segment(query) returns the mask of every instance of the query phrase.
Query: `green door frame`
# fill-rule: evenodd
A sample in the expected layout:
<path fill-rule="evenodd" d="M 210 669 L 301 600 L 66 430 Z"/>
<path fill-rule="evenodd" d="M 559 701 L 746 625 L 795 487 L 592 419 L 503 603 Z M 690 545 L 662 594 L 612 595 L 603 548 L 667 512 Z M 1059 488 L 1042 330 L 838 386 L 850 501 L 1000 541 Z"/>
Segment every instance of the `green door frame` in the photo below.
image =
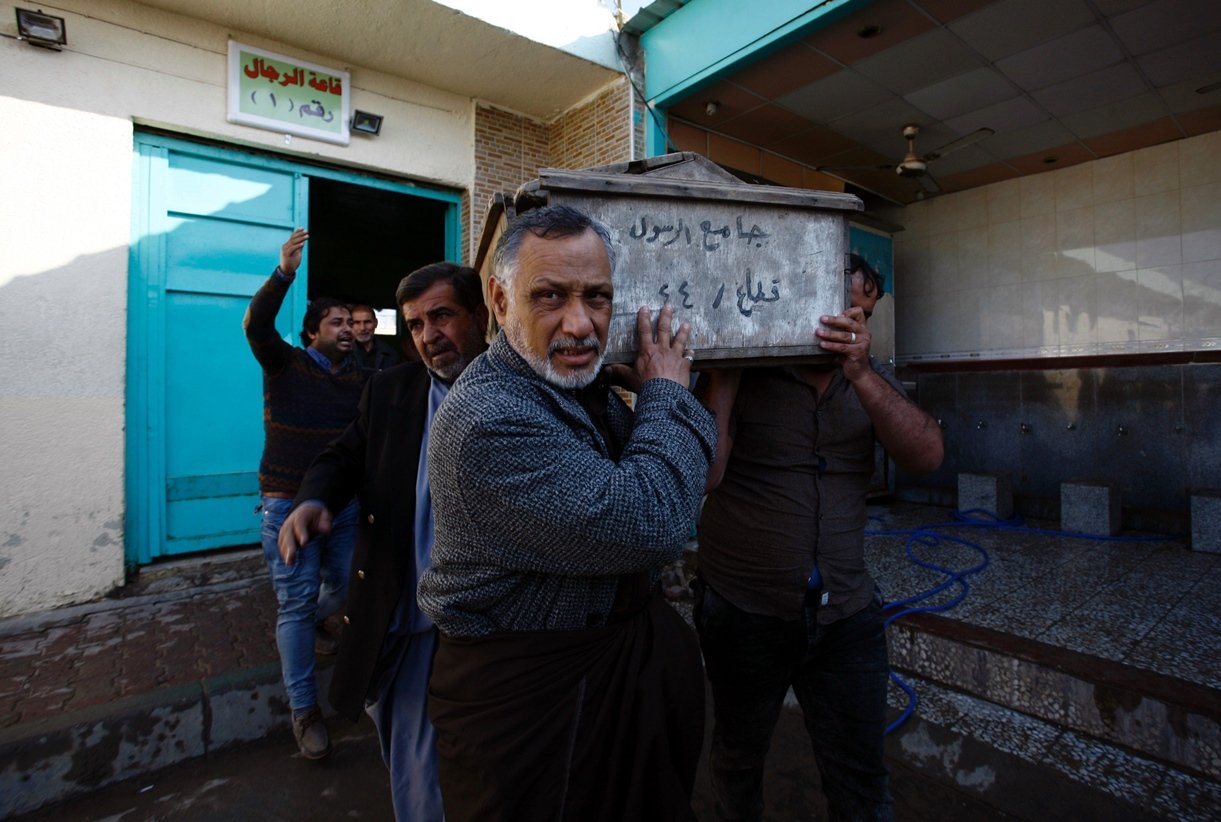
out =
<path fill-rule="evenodd" d="M 646 56 L 646 95 L 649 107 L 657 116 L 646 118 L 646 149 L 649 157 L 667 153 L 667 136 L 661 124 L 669 107 L 705 87 L 868 4 L 871 0 L 771 0 L 765 3 L 744 3 L 739 0 L 692 0 L 642 34 L 639 40 Z"/>
<path fill-rule="evenodd" d="M 166 394 L 164 353 L 166 340 L 164 301 L 166 279 L 165 248 L 166 191 L 156 189 L 155 180 L 163 179 L 172 151 L 291 174 L 304 183 L 310 178 L 321 178 L 391 191 L 445 203 L 444 246 L 447 259 L 458 260 L 461 240 L 460 194 L 428 188 L 410 182 L 387 180 L 341 169 L 315 166 L 212 144 L 204 144 L 154 133 L 137 132 L 134 139 L 132 221 L 127 299 L 125 493 L 125 561 L 130 565 L 145 565 L 161 554 L 166 534 L 165 398 Z M 308 225 L 308 185 L 297 185 L 294 195 L 295 225 Z M 305 310 L 306 289 L 299 286 L 289 298 L 291 316 L 301 316 Z"/>

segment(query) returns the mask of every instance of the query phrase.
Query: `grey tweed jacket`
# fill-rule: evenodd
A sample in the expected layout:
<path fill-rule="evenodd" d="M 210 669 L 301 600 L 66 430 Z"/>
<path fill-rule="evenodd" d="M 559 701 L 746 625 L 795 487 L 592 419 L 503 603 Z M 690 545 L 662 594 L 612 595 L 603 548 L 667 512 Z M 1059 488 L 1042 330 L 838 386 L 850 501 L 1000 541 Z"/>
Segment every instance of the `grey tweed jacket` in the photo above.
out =
<path fill-rule="evenodd" d="M 618 575 L 645 572 L 654 574 L 679 555 L 694 521 L 717 438 L 712 417 L 681 384 L 657 378 L 642 385 L 634 415 L 612 392 L 607 413 L 608 426 L 618 442 L 625 443 L 618 463 L 573 392 L 555 388 L 538 376 L 499 334 L 490 348 L 465 370 L 434 417 L 427 453 L 435 524 L 432 564 L 419 581 L 418 604 L 447 636 L 472 637 L 507 631 L 567 630 L 603 625 L 614 601 Z"/>

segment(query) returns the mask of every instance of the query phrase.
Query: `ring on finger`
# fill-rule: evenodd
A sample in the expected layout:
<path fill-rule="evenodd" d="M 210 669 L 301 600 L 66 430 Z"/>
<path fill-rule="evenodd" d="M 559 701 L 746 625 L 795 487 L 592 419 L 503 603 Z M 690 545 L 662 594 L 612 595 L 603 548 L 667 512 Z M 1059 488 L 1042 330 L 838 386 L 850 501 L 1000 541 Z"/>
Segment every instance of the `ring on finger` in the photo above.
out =
<path fill-rule="evenodd" d="M 856 343 L 857 339 L 857 336 L 855 332 L 850 332 L 850 343 Z"/>
<path fill-rule="evenodd" d="M 694 361 L 695 355 L 694 349 L 685 349 L 683 353 L 683 358 L 689 361 Z"/>

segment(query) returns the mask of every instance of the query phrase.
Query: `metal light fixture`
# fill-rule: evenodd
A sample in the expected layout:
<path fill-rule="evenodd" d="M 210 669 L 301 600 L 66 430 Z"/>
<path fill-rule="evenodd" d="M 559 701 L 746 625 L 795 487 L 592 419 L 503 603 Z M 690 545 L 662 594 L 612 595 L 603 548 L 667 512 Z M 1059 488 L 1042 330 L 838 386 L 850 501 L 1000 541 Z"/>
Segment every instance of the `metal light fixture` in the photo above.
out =
<path fill-rule="evenodd" d="M 40 10 L 36 12 L 21 8 L 15 8 L 19 37 L 33 45 L 60 51 L 66 43 L 66 26 L 64 18 L 46 14 Z"/>
<path fill-rule="evenodd" d="M 384 116 L 357 110 L 353 114 L 351 126 L 352 131 L 372 136 L 379 135 Z"/>

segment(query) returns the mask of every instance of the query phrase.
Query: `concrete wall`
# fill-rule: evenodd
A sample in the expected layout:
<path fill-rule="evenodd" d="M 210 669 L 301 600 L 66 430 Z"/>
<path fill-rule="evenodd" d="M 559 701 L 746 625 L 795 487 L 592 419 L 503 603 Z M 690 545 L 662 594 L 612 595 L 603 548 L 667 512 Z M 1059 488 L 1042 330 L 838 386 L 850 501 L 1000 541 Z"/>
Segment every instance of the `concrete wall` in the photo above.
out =
<path fill-rule="evenodd" d="M 1221 163 L 1221 133 L 1217 131 L 1037 175 L 1002 182 L 917 203 L 887 215 L 907 228 L 895 237 L 897 358 L 902 362 L 1210 351 L 1221 350 Z"/>
<path fill-rule="evenodd" d="M 4 237 L 0 263 L 0 453 L 0 617 L 92 598 L 123 582 L 124 384 L 128 247 L 131 237 L 132 137 L 135 126 L 145 124 L 338 165 L 371 169 L 456 188 L 469 189 L 473 180 L 474 103 L 468 99 L 350 65 L 353 106 L 385 115 L 382 135 L 375 139 L 354 138 L 346 148 L 225 122 L 226 54 L 228 37 L 330 66 L 337 60 L 119 0 L 62 0 L 47 11 L 66 17 L 70 48 L 60 53 L 32 47 L 9 37 L 0 38 L 0 121 L 6 124 L 0 160 L 0 236 Z M 15 36 L 13 4 L 0 2 L 0 30 Z"/>

